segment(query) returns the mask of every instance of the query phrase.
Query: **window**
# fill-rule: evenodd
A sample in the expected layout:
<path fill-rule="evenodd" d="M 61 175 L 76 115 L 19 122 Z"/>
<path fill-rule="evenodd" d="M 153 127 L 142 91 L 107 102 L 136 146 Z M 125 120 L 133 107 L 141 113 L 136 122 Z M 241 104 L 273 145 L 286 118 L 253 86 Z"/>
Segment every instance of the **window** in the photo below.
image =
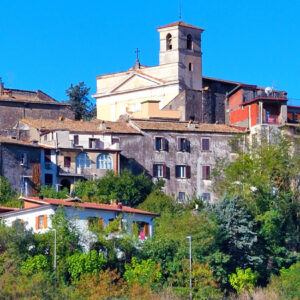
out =
<path fill-rule="evenodd" d="M 176 178 L 189 178 L 191 177 L 191 173 L 190 166 L 180 165 L 176 165 L 175 168 L 175 174 Z"/>
<path fill-rule="evenodd" d="M 193 67 L 192 63 L 189 63 L 189 67 L 188 65 L 189 71 L 193 71 Z"/>
<path fill-rule="evenodd" d="M 41 229 L 47 228 L 47 215 L 39 215 L 41 216 L 37 216 L 36 219 L 36 225 L 35 223 L 36 227 L 35 225 L 36 230 Z"/>
<path fill-rule="evenodd" d="M 71 157 L 67 156 L 65 156 L 64 159 L 64 167 L 66 168 L 70 168 L 71 164 Z"/>
<path fill-rule="evenodd" d="M 76 160 L 76 167 L 79 168 L 89 168 L 90 166 L 90 161 L 89 156 L 85 153 L 81 153 L 77 155 Z"/>
<path fill-rule="evenodd" d="M 189 140 L 188 140 L 185 138 L 178 138 L 178 151 L 186 152 L 190 152 L 190 144 Z"/>
<path fill-rule="evenodd" d="M 165 164 L 154 164 L 153 167 L 153 177 L 164 178 L 168 177 L 167 176 L 167 168 Z"/>
<path fill-rule="evenodd" d="M 100 149 L 101 147 L 100 139 L 96 139 L 93 138 L 89 139 L 89 148 L 96 149 Z"/>
<path fill-rule="evenodd" d="M 167 139 L 166 139 L 162 137 L 156 137 L 155 140 L 155 150 L 158 151 L 168 151 L 168 143 Z"/>
<path fill-rule="evenodd" d="M 28 162 L 27 153 L 21 153 L 20 156 L 19 161 L 21 166 L 27 166 Z"/>
<path fill-rule="evenodd" d="M 46 164 L 47 162 L 51 162 L 51 150 L 49 149 L 45 149 L 45 160 Z"/>
<path fill-rule="evenodd" d="M 202 179 L 205 180 L 210 180 L 210 166 L 202 166 Z"/>
<path fill-rule="evenodd" d="M 120 142 L 120 139 L 118 138 L 112 138 L 112 144 L 115 144 Z"/>
<path fill-rule="evenodd" d="M 187 49 L 192 50 L 193 43 L 192 36 L 193 35 L 189 34 L 187 36 Z"/>
<path fill-rule="evenodd" d="M 202 151 L 209 151 L 210 149 L 210 139 L 208 138 L 203 138 L 202 141 Z"/>
<path fill-rule="evenodd" d="M 231 151 L 236 153 L 237 151 L 238 153 L 239 147 L 239 140 L 235 139 L 234 139 L 230 141 Z"/>
<path fill-rule="evenodd" d="M 73 141 L 74 145 L 78 145 L 79 143 L 79 136 L 78 135 L 74 135 L 74 140 Z"/>
<path fill-rule="evenodd" d="M 100 169 L 112 169 L 112 162 L 111 157 L 107 154 L 100 154 L 97 158 L 97 168 Z"/>
<path fill-rule="evenodd" d="M 150 227 L 149 223 L 145 222 L 137 221 L 138 222 L 133 222 L 133 226 L 136 226 L 139 234 L 139 238 L 141 239 L 145 239 L 146 236 L 147 238 L 150 234 Z"/>
<path fill-rule="evenodd" d="M 90 231 L 94 231 L 101 230 L 104 228 L 104 220 L 103 218 L 95 217 L 88 217 L 88 228 Z"/>
<path fill-rule="evenodd" d="M 210 193 L 203 193 L 202 196 L 203 201 L 206 202 L 210 202 L 211 197 Z"/>
<path fill-rule="evenodd" d="M 184 202 L 186 197 L 186 196 L 185 192 L 179 192 L 178 197 L 178 201 L 180 202 Z"/>
<path fill-rule="evenodd" d="M 53 175 L 51 174 L 45 174 L 45 185 L 47 185 L 52 186 L 53 182 Z"/>
<path fill-rule="evenodd" d="M 172 50 L 172 36 L 169 32 L 166 37 L 166 50 Z"/>

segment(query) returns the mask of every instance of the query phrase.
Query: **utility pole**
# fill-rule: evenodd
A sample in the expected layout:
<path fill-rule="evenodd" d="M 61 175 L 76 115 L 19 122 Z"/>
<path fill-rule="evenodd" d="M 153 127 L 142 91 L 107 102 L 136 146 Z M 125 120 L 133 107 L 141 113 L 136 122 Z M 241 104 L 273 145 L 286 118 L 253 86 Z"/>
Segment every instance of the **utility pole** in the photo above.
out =
<path fill-rule="evenodd" d="M 189 240 L 189 259 L 190 275 L 189 281 L 190 291 L 190 300 L 192 300 L 192 237 L 190 236 L 185 237 Z"/>

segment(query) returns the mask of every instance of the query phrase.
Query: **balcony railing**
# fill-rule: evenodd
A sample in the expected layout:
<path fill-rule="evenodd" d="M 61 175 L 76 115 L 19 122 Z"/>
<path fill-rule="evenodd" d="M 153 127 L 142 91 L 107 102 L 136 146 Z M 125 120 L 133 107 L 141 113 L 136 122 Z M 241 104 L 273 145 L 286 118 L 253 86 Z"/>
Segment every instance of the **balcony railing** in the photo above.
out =
<path fill-rule="evenodd" d="M 280 117 L 277 115 L 269 115 L 264 118 L 264 122 L 262 123 L 271 124 L 280 124 L 281 122 Z"/>
<path fill-rule="evenodd" d="M 62 176 L 81 176 L 87 178 L 92 177 L 92 174 L 91 169 L 87 168 L 69 168 L 65 167 L 63 168 L 59 168 L 59 175 Z"/>

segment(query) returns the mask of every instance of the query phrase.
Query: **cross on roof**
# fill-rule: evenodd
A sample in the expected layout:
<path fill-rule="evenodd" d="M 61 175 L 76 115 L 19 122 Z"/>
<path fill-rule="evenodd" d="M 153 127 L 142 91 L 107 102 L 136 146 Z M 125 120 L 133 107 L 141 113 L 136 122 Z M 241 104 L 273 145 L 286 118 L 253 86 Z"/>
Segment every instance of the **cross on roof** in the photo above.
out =
<path fill-rule="evenodd" d="M 139 53 L 141 52 L 137 47 L 135 51 L 137 57 L 136 58 L 137 61 L 139 61 Z"/>

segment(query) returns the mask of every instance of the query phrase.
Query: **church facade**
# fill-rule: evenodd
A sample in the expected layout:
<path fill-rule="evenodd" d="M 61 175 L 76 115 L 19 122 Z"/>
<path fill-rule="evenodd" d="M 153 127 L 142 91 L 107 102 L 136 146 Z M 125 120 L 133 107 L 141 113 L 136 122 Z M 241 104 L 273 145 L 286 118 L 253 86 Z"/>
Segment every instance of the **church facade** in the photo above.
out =
<path fill-rule="evenodd" d="M 187 89 L 198 90 L 202 90 L 202 66 L 201 35 L 203 29 L 190 25 L 181 21 L 157 28 L 159 33 L 160 41 L 159 66 L 150 67 L 142 66 L 137 59 L 135 66 L 124 72 L 103 75 L 97 76 L 97 92 L 93 96 L 97 101 L 97 118 L 102 120 L 113 121 L 118 120 L 121 115 L 134 113 L 141 110 L 141 105 L 143 101 L 159 100 L 159 108 L 162 109 L 182 92 Z"/>

